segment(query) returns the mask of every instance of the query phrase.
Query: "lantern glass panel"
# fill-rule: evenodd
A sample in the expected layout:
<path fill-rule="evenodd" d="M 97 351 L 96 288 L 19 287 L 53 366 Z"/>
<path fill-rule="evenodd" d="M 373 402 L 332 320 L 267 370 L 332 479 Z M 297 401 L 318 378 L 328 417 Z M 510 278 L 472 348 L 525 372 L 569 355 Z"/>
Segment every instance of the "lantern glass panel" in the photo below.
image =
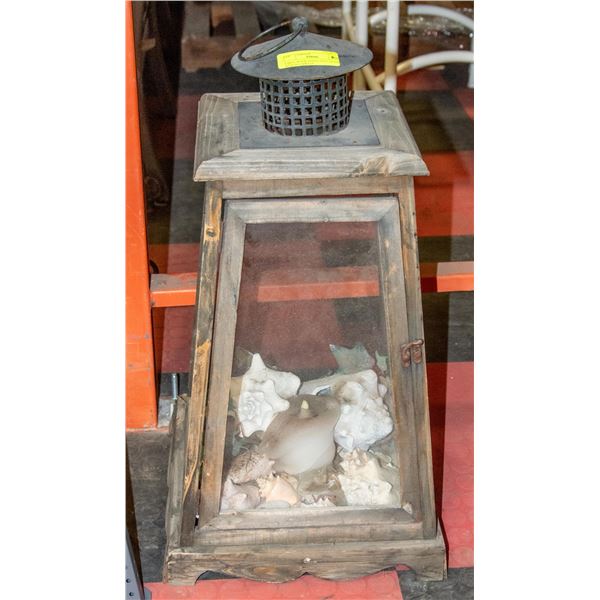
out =
<path fill-rule="evenodd" d="M 390 381 L 384 302 L 381 281 L 381 253 L 377 222 L 248 223 L 245 229 L 224 455 L 220 512 L 262 509 L 354 507 L 369 508 L 400 506 L 402 485 L 398 468 L 397 425 Z"/>

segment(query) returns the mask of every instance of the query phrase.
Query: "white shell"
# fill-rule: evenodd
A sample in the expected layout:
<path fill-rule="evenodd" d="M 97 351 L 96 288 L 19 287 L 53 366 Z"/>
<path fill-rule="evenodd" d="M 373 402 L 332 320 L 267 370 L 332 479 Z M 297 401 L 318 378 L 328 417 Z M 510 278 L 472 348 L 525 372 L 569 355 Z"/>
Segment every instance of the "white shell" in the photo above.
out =
<path fill-rule="evenodd" d="M 322 378 L 305 382 L 300 386 L 299 394 L 309 394 L 316 395 L 320 392 L 325 391 L 330 395 L 336 395 L 339 391 L 346 383 L 351 381 L 360 383 L 373 396 L 379 396 L 378 379 L 376 372 L 371 369 L 349 374 L 336 374 Z"/>
<path fill-rule="evenodd" d="M 386 405 L 378 394 L 378 386 L 376 382 L 368 387 L 356 381 L 348 381 L 339 390 L 337 396 L 341 402 L 341 415 L 335 427 L 334 434 L 335 442 L 348 452 L 358 448 L 366 451 L 371 445 L 388 435 L 393 430 L 393 423 Z"/>
<path fill-rule="evenodd" d="M 265 367 L 267 378 L 272 379 L 274 383 L 277 394 L 283 398 L 288 399 L 296 395 L 299 389 L 301 382 L 300 378 L 291 372 L 286 372 L 278 371 Z M 260 355 L 257 354 L 258 358 L 260 359 Z"/>
<path fill-rule="evenodd" d="M 276 393 L 283 398 L 286 399 L 296 395 L 300 386 L 301 382 L 300 378 L 291 372 L 287 372 L 279 371 L 266 367 L 259 353 L 255 353 L 252 358 L 251 365 L 244 377 L 248 377 L 256 381 L 262 382 L 268 379 L 273 380 Z"/>
<path fill-rule="evenodd" d="M 367 369 L 372 368 L 375 364 L 375 360 L 368 352 L 362 343 L 358 342 L 353 348 L 348 348 L 332 344 L 328 345 L 338 365 L 338 371 L 342 373 L 352 373 L 362 369 Z"/>
<path fill-rule="evenodd" d="M 278 372 L 266 367 L 259 354 L 254 354 L 250 368 L 242 378 L 237 409 L 237 413 L 241 428 L 242 437 L 248 437 L 256 431 L 265 431 L 272 421 L 277 413 L 289 409 L 289 403 L 277 393 L 278 388 L 284 395 L 288 395 L 292 389 L 298 389 L 301 380 L 291 373 Z"/>
<path fill-rule="evenodd" d="M 301 507 L 329 507 L 336 506 L 330 497 L 324 496 L 306 495 L 308 496 L 303 497 Z"/>
<path fill-rule="evenodd" d="M 235 485 L 228 477 L 223 485 L 220 511 L 235 511 L 252 509 L 258 506 L 260 499 L 259 490 L 256 486 L 248 485 Z"/>
<path fill-rule="evenodd" d="M 271 476 L 267 478 L 259 478 L 257 481 L 259 488 L 261 497 L 266 503 L 279 502 L 286 502 L 289 506 L 293 506 L 299 502 L 300 497 L 292 485 L 285 479 L 279 476 Z"/>
<path fill-rule="evenodd" d="M 402 509 L 406 511 L 408 514 L 412 516 L 414 512 L 414 510 L 412 504 L 408 502 L 406 502 L 402 504 Z"/>
<path fill-rule="evenodd" d="M 345 496 L 347 504 L 352 506 L 385 505 L 390 504 L 392 500 L 391 491 L 393 486 L 383 478 L 383 474 L 377 459 L 359 448 L 351 452 L 339 452 L 342 459 L 340 466 L 343 472 L 337 476 Z"/>

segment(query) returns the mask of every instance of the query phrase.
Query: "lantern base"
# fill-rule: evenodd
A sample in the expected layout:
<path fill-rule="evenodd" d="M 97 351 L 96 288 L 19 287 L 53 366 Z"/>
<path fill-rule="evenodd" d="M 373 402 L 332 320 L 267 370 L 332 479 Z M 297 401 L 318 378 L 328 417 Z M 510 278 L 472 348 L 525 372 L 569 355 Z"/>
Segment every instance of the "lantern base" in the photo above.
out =
<path fill-rule="evenodd" d="M 171 551 L 166 558 L 164 581 L 176 585 L 193 585 L 205 571 L 218 572 L 259 581 L 278 583 L 294 580 L 305 573 L 330 580 L 350 579 L 367 575 L 399 565 L 404 565 L 413 569 L 420 579 L 438 581 L 445 579 L 447 574 L 446 549 L 439 524 L 435 539 L 407 540 L 376 542 L 367 541 L 361 542 L 293 545 L 235 546 L 193 546 Z"/>

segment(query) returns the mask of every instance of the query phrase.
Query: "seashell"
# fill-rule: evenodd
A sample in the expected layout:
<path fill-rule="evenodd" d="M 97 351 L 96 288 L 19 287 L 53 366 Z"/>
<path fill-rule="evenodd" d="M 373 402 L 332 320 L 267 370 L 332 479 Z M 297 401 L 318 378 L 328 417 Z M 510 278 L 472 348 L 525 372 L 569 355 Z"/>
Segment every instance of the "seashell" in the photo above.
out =
<path fill-rule="evenodd" d="M 360 383 L 372 396 L 379 396 L 378 381 L 378 377 L 374 370 L 370 369 L 348 374 L 340 373 L 314 380 L 307 381 L 300 386 L 299 394 L 311 394 L 315 395 L 319 394 L 336 395 L 339 391 L 346 383 L 351 381 Z"/>
<path fill-rule="evenodd" d="M 259 478 L 257 481 L 261 497 L 265 503 L 280 502 L 286 502 L 290 507 L 299 502 L 300 498 L 293 486 L 283 478 L 279 476 L 271 476 L 267 478 Z"/>
<path fill-rule="evenodd" d="M 289 474 L 285 472 L 280 472 L 279 476 L 288 483 L 296 490 L 298 490 L 299 482 L 299 478 Z"/>
<path fill-rule="evenodd" d="M 273 381 L 276 393 L 282 398 L 287 399 L 296 395 L 300 386 L 301 382 L 300 378 L 290 372 L 279 371 L 266 367 L 259 353 L 253 355 L 250 368 L 244 376 L 259 382 L 263 382 L 269 379 Z"/>
<path fill-rule="evenodd" d="M 285 410 L 289 407 L 289 403 L 277 395 L 274 389 L 274 384 L 271 379 L 261 383 L 257 382 L 252 383 L 251 389 L 243 390 L 240 395 L 237 412 L 241 428 L 241 433 L 243 437 L 248 437 L 257 431 L 265 431 L 272 421 L 277 413 Z"/>
<path fill-rule="evenodd" d="M 319 507 L 324 507 L 335 506 L 335 505 L 331 500 L 331 499 L 327 497 L 322 497 L 324 498 L 319 498 L 314 502 L 312 506 Z"/>
<path fill-rule="evenodd" d="M 235 393 L 239 387 L 239 393 L 237 405 L 237 416 L 240 423 L 242 437 L 248 437 L 256 431 L 266 431 L 276 414 L 289 408 L 289 404 L 285 398 L 293 396 L 300 385 L 300 379 L 292 373 L 280 372 L 266 367 L 259 354 L 254 354 L 250 368 L 241 379 L 241 384 L 237 378 L 232 378 L 230 389 L 230 395 Z"/>
<path fill-rule="evenodd" d="M 341 402 L 341 415 L 335 427 L 334 436 L 335 442 L 348 451 L 358 448 L 366 451 L 371 445 L 387 436 L 393 430 L 393 423 L 388 410 L 381 397 L 372 394 L 372 384 L 368 389 L 362 384 L 356 381 L 347 381 L 339 390 L 337 395 Z M 374 387 L 377 391 L 377 383 Z"/>
<path fill-rule="evenodd" d="M 238 484 L 247 482 L 270 475 L 272 471 L 273 461 L 269 459 L 264 455 L 253 450 L 249 450 L 238 455 L 234 460 L 228 472 L 228 477 L 233 483 Z"/>
<path fill-rule="evenodd" d="M 336 506 L 330 497 L 324 496 L 320 496 L 308 495 L 303 497 L 301 507 L 327 507 Z"/>
<path fill-rule="evenodd" d="M 257 507 L 260 501 L 259 489 L 255 486 L 251 485 L 235 485 L 228 477 L 223 484 L 220 509 L 222 512 L 229 511 L 236 511 L 253 509 Z"/>
<path fill-rule="evenodd" d="M 370 448 L 369 453 L 376 457 L 379 461 L 379 464 L 386 468 L 395 468 L 392 462 L 392 458 L 388 455 L 378 451 L 371 449 Z"/>
<path fill-rule="evenodd" d="M 388 364 L 387 356 L 383 355 L 380 355 L 377 350 L 375 353 L 376 364 L 378 368 L 383 374 L 387 373 L 388 368 Z"/>
<path fill-rule="evenodd" d="M 290 408 L 276 416 L 264 435 L 258 451 L 265 454 L 274 461 L 274 471 L 283 471 L 290 474 L 297 474 L 322 467 L 331 463 L 335 455 L 335 445 L 333 437 L 333 431 L 340 414 L 339 402 L 334 398 L 325 396 L 298 396 L 289 400 Z"/>
<path fill-rule="evenodd" d="M 353 506 L 384 505 L 391 504 L 392 500 L 391 490 L 392 486 L 383 476 L 383 472 L 377 459 L 359 448 L 350 452 L 340 452 L 341 459 L 340 468 L 344 471 L 337 476 L 345 496 L 347 504 Z"/>
<path fill-rule="evenodd" d="M 352 373 L 364 369 L 371 369 L 375 364 L 375 360 L 368 352 L 362 343 L 358 342 L 353 348 L 347 348 L 340 346 L 330 344 L 330 349 L 338 365 L 338 373 Z"/>
<path fill-rule="evenodd" d="M 327 497 L 336 505 L 344 503 L 344 497 L 336 473 L 333 462 L 319 469 L 310 470 L 297 476 L 298 480 L 297 490 L 304 501 L 311 498 Z"/>
<path fill-rule="evenodd" d="M 277 371 L 266 366 L 260 354 L 253 354 L 242 348 L 236 347 L 234 355 L 234 361 L 233 372 L 241 372 L 240 367 L 244 365 L 243 370 L 253 378 L 260 382 L 266 379 L 272 379 L 275 386 L 275 390 L 282 398 L 286 399 L 296 395 L 300 386 L 300 378 L 292 373 L 285 371 Z M 231 377 L 232 380 L 243 379 L 240 377 Z"/>
<path fill-rule="evenodd" d="M 282 372 L 267 368 L 266 367 L 267 377 L 273 380 L 276 393 L 284 399 L 288 399 L 296 395 L 299 389 L 301 382 L 300 378 L 289 372 Z"/>

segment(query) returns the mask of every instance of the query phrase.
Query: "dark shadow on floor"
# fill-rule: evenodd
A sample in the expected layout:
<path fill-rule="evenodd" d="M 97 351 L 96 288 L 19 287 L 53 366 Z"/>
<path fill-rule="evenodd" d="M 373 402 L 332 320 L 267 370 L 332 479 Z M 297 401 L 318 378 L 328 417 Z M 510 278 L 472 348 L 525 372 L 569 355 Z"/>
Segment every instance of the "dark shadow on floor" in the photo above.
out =
<path fill-rule="evenodd" d="M 165 528 L 164 517 L 167 494 L 167 473 L 170 439 L 167 431 L 137 431 L 127 433 L 127 452 L 131 478 L 131 494 L 135 507 L 133 512 L 136 524 L 136 538 L 139 550 L 142 578 L 145 583 L 161 581 L 165 544 Z M 133 534 L 130 528 L 130 533 L 133 543 Z"/>
<path fill-rule="evenodd" d="M 403 599 L 404 600 L 472 600 L 474 597 L 474 568 L 458 568 L 448 570 L 448 578 L 442 582 L 428 581 L 422 581 L 418 580 L 413 571 L 402 571 L 398 573 Z"/>

